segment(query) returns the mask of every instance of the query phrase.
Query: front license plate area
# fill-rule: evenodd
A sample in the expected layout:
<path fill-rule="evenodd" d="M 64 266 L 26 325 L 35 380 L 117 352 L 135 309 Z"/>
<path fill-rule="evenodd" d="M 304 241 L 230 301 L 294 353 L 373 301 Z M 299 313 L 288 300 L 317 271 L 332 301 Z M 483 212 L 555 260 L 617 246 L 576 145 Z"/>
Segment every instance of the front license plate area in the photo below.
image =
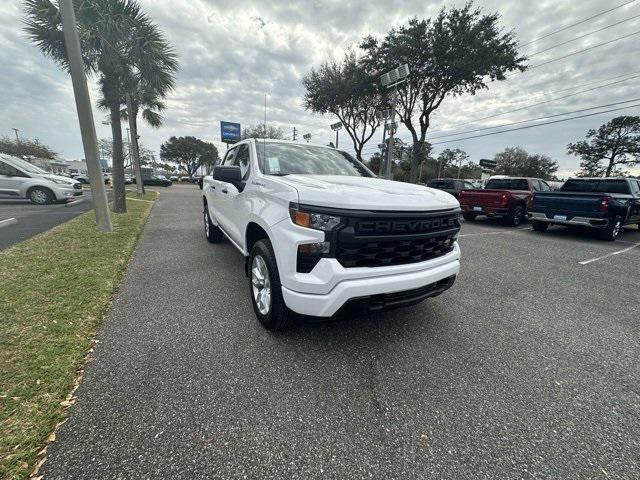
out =
<path fill-rule="evenodd" d="M 477 206 L 474 206 L 473 209 L 473 211 L 482 211 L 482 208 Z"/>
<path fill-rule="evenodd" d="M 561 221 L 565 221 L 567 220 L 567 216 L 565 215 L 554 215 L 553 219 L 556 220 Z"/>

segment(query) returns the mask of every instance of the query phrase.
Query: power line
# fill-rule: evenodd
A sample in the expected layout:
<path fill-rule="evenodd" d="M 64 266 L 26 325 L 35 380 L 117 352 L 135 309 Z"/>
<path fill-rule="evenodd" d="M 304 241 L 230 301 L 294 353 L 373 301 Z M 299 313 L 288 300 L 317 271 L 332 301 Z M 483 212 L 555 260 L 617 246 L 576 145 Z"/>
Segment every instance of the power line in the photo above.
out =
<path fill-rule="evenodd" d="M 524 106 L 490 115 L 474 119 L 467 122 L 452 125 L 448 128 L 454 128 L 475 123 L 479 121 L 485 120 L 520 111 L 561 100 L 584 93 L 592 91 L 609 86 L 625 82 L 640 77 L 640 74 L 625 79 L 616 81 L 582 90 L 558 97 L 543 101 L 530 104 Z M 444 130 L 433 130 L 431 133 L 446 131 Z"/>
<path fill-rule="evenodd" d="M 538 51 L 527 56 L 530 58 L 537 55 L 541 54 L 556 48 L 586 37 L 605 30 L 609 28 L 613 27 L 640 17 L 640 14 L 634 16 L 617 22 L 606 26 L 601 28 L 560 43 L 552 46 L 543 50 Z"/>
<path fill-rule="evenodd" d="M 627 2 L 596 14 L 577 22 L 536 38 L 520 46 L 522 47 L 527 46 L 538 41 L 561 32 L 578 25 L 588 22 L 588 21 L 603 15 L 610 12 L 618 9 L 635 2 L 637 0 L 632 0 Z"/>
<path fill-rule="evenodd" d="M 598 44 L 571 53 L 542 63 L 531 66 L 525 71 L 529 71 L 536 68 L 565 59 L 569 57 L 589 51 L 627 38 L 640 34 L 640 30 L 632 33 Z M 520 73 L 519 71 L 515 73 Z"/>
<path fill-rule="evenodd" d="M 436 145 L 450 143 L 464 140 L 477 138 L 515 131 L 533 128 L 553 124 L 564 122 L 576 119 L 584 118 L 603 114 L 635 107 L 639 107 L 640 103 L 617 108 L 576 116 L 564 119 L 556 120 L 533 125 L 523 126 L 505 130 L 477 135 L 432 143 L 432 145 Z"/>
<path fill-rule="evenodd" d="M 431 137 L 427 141 L 431 139 L 445 138 L 454 136 L 499 128 L 519 124 L 542 120 L 586 111 L 629 103 L 637 101 L 640 101 L 640 97 L 628 100 L 600 105 L 568 112 L 549 115 L 544 116 L 531 119 L 522 120 L 494 126 L 480 128 L 472 130 L 468 130 L 450 134 Z"/>

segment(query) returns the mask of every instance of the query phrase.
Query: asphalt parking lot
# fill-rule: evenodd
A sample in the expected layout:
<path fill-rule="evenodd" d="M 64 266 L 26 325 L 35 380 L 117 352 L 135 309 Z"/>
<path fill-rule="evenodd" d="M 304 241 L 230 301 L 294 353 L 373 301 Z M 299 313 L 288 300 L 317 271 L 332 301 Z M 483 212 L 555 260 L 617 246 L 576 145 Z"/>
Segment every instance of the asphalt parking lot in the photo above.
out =
<path fill-rule="evenodd" d="M 200 190 L 178 185 L 164 191 L 156 205 L 98 339 L 67 422 L 60 429 L 42 470 L 46 479 L 79 478 L 352 478 L 640 478 L 640 322 L 640 231 L 626 229 L 617 242 L 607 243 L 556 227 L 539 234 L 525 225 L 515 230 L 495 221 L 464 222 L 460 239 L 463 256 L 461 274 L 451 291 L 413 307 L 322 324 L 301 324 L 283 333 L 266 332 L 254 319 L 241 257 L 229 243 L 209 245 L 202 234 Z"/>
<path fill-rule="evenodd" d="M 18 221 L 11 225 L 0 228 L 0 250 L 25 240 L 39 233 L 46 231 L 87 211 L 92 208 L 91 193 L 88 189 L 84 191 L 81 203 L 71 206 L 67 206 L 63 203 L 58 203 L 47 205 L 35 205 L 23 199 L 0 198 L 0 221 L 14 218 Z"/>

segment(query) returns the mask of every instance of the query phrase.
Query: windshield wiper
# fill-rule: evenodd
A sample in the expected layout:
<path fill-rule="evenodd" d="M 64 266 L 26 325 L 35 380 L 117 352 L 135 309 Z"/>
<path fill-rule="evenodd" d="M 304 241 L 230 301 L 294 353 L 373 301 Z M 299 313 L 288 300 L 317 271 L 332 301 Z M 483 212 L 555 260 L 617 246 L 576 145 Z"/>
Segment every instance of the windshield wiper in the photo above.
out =
<path fill-rule="evenodd" d="M 286 176 L 290 174 L 286 173 L 271 173 L 268 175 L 277 176 Z"/>

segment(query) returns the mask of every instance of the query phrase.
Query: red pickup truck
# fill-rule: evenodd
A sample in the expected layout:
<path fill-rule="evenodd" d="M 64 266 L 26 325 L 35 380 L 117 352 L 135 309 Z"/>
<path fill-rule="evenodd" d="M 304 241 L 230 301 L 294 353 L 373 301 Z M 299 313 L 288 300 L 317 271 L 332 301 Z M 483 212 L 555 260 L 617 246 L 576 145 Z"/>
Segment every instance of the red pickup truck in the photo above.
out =
<path fill-rule="evenodd" d="M 526 218 L 526 214 L 531 202 L 533 192 L 552 190 L 544 180 L 534 178 L 499 177 L 489 179 L 484 189 L 472 190 L 464 190 L 460 192 L 459 198 L 464 220 L 473 221 L 479 215 L 485 215 L 491 217 L 497 216 L 502 217 L 512 226 L 518 226 Z"/>

